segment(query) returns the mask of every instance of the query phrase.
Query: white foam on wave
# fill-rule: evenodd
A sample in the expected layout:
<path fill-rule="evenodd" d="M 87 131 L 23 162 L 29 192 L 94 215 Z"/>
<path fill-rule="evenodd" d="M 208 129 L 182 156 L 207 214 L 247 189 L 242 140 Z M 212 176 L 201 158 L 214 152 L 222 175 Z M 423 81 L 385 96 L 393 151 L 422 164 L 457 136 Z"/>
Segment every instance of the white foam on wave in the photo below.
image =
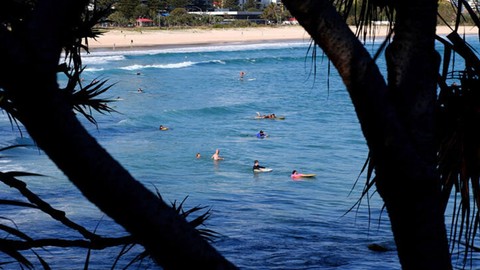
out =
<path fill-rule="evenodd" d="M 103 68 L 88 68 L 88 67 L 83 70 L 86 72 L 97 72 L 102 71 L 105 69 Z"/>
<path fill-rule="evenodd" d="M 150 68 L 164 69 L 168 69 L 183 68 L 191 66 L 197 63 L 189 61 L 187 61 L 185 62 L 176 63 L 162 64 L 140 65 L 137 64 L 120 68 L 120 69 L 129 70 L 136 70 Z"/>
<path fill-rule="evenodd" d="M 122 60 L 125 55 L 153 55 L 158 54 L 181 53 L 219 52 L 238 51 L 253 50 L 276 49 L 288 48 L 303 47 L 310 45 L 309 39 L 304 41 L 278 42 L 256 43 L 247 44 L 243 43 L 212 45 L 200 45 L 196 46 L 186 45 L 183 47 L 179 46 L 174 48 L 155 48 L 147 49 L 143 48 L 138 50 L 133 49 L 126 50 L 104 51 L 94 51 L 87 55 L 87 57 L 98 57 L 97 61 L 117 61 Z"/>
<path fill-rule="evenodd" d="M 108 54 L 100 54 L 94 53 L 96 54 L 91 54 L 82 56 L 82 64 L 87 65 L 104 64 L 110 62 L 117 61 L 121 61 L 125 59 L 125 56 L 122 54 L 114 54 L 116 55 Z"/>
<path fill-rule="evenodd" d="M 197 46 L 180 48 L 173 48 L 158 50 L 152 50 L 143 53 L 149 54 L 172 53 L 186 53 L 209 52 L 221 52 L 238 51 L 253 50 L 276 49 L 298 47 L 303 47 L 310 43 L 303 41 L 299 41 L 297 42 L 283 42 L 261 43 L 257 43 L 247 44 L 243 43 L 223 45 L 213 45 Z"/>
<path fill-rule="evenodd" d="M 212 63 L 221 64 L 225 64 L 225 62 L 221 60 L 210 60 L 212 61 L 207 61 L 197 62 L 187 61 L 175 63 L 160 64 L 140 65 L 137 64 L 120 68 L 120 69 L 127 70 L 135 70 L 151 68 L 158 69 L 175 69 L 184 68 L 199 64 L 205 64 Z"/>

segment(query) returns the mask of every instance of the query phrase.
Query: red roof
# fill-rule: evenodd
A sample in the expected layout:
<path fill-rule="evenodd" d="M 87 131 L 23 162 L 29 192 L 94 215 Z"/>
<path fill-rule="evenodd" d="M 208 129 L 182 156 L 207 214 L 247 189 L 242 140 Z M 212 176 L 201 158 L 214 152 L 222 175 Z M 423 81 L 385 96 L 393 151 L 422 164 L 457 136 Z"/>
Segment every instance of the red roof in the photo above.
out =
<path fill-rule="evenodd" d="M 135 21 L 140 22 L 153 22 L 153 20 L 146 18 L 139 18 Z"/>

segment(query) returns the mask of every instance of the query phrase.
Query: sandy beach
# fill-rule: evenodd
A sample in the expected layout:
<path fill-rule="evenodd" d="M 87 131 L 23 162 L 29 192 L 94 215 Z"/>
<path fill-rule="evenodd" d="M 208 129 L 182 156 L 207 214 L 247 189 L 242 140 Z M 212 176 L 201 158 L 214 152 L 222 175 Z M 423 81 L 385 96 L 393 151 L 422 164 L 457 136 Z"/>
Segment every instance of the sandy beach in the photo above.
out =
<path fill-rule="evenodd" d="M 95 40 L 89 39 L 88 43 L 90 49 L 100 48 L 109 49 L 126 48 L 159 47 L 166 46 L 170 47 L 213 44 L 240 43 L 268 42 L 284 40 L 302 40 L 309 41 L 311 36 L 300 26 L 279 26 L 277 27 L 228 28 L 222 29 L 181 29 L 177 30 L 143 29 L 142 30 L 134 28 L 127 30 L 112 29 L 107 31 Z M 459 32 L 467 34 L 478 34 L 478 29 L 474 27 L 462 27 Z M 385 36 L 387 32 L 386 27 L 379 26 L 374 32 L 377 37 Z M 437 34 L 442 35 L 450 34 L 451 30 L 448 27 L 440 26 L 437 29 Z"/>

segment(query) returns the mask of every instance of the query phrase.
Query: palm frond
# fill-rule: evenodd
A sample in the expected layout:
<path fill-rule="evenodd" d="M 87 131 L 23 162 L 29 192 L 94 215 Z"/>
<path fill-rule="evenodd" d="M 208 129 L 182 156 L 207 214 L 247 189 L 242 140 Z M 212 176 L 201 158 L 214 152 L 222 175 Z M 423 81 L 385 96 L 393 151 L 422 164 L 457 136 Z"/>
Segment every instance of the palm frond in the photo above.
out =
<path fill-rule="evenodd" d="M 87 120 L 96 125 L 97 123 L 91 112 L 96 111 L 103 114 L 116 111 L 107 104 L 115 100 L 99 98 L 97 97 L 110 89 L 113 85 L 106 85 L 107 80 L 94 80 L 85 86 L 82 86 L 82 82 L 81 75 L 85 68 L 82 64 L 81 50 L 85 50 L 88 54 L 88 38 L 96 38 L 103 33 L 99 30 L 93 27 L 106 18 L 112 11 L 111 6 L 108 6 L 103 9 L 96 8 L 96 1 L 93 2 L 95 8 L 90 12 L 86 7 L 80 19 L 66 38 L 62 41 L 65 53 L 65 62 L 60 64 L 58 70 L 66 75 L 68 79 L 67 85 L 64 90 L 67 98 L 75 110 L 85 117 Z M 83 39 L 87 45 L 82 44 Z M 79 90 L 74 89 L 79 85 Z"/>
<path fill-rule="evenodd" d="M 198 231 L 200 235 L 208 241 L 212 242 L 215 238 L 219 237 L 219 233 L 212 230 L 203 228 L 199 228 L 201 225 L 205 226 L 205 222 L 210 216 L 211 209 L 209 209 L 194 219 L 187 222 L 191 225 Z M 186 219 L 192 214 L 205 209 L 207 207 L 197 206 L 185 211 L 183 205 L 188 197 L 187 195 L 177 206 L 177 201 L 175 201 L 171 204 L 173 209 L 178 214 Z"/>
<path fill-rule="evenodd" d="M 349 17 L 354 17 L 353 21 L 347 22 L 350 24 L 356 26 L 356 35 L 364 41 L 366 41 L 368 37 L 373 37 L 375 40 L 376 32 L 376 24 L 373 23 L 377 21 L 387 22 L 388 28 L 392 31 L 395 18 L 395 13 L 392 5 L 392 1 L 384 0 L 333 0 L 333 5 L 337 7 L 337 9 L 343 16 L 345 20 Z"/>
<path fill-rule="evenodd" d="M 437 118 L 438 170 L 442 187 L 442 203 L 445 211 L 452 195 L 454 199 L 452 207 L 453 212 L 450 232 L 451 252 L 455 254 L 453 249 L 465 251 L 458 253 L 463 255 L 461 259 L 466 263 L 469 252 L 475 250 L 475 236 L 479 227 L 480 189 L 480 133 L 477 128 L 480 123 L 480 60 L 477 53 L 458 33 L 459 26 L 464 15 L 461 10 L 465 8 L 476 25 L 480 27 L 480 21 L 465 0 L 459 0 L 457 18 L 452 33 L 447 35 L 447 39 L 437 36 L 437 40 L 444 46 L 443 64 L 438 83 L 440 89 L 437 104 Z M 464 65 L 462 70 L 454 70 L 455 56 L 463 59 Z"/>
<path fill-rule="evenodd" d="M 74 91 L 69 98 L 74 109 L 78 112 L 85 116 L 88 120 L 94 124 L 96 124 L 96 120 L 94 118 L 92 114 L 92 110 L 96 111 L 102 114 L 116 112 L 113 108 L 108 105 L 110 103 L 116 101 L 113 99 L 107 99 L 99 98 L 97 97 L 109 90 L 113 85 L 113 84 L 105 86 L 108 80 L 94 80 L 84 87 L 77 91 Z"/>

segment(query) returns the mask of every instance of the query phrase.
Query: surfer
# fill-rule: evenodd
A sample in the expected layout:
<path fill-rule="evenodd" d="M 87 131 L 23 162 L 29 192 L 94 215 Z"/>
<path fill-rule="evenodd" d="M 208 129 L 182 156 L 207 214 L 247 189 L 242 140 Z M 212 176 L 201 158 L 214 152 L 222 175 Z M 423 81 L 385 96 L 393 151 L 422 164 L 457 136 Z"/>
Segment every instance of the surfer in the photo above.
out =
<path fill-rule="evenodd" d="M 243 79 L 246 74 L 244 71 L 240 71 L 240 80 L 244 80 Z"/>
<path fill-rule="evenodd" d="M 197 153 L 196 156 L 197 159 L 201 158 L 201 157 L 200 153 Z"/>
<path fill-rule="evenodd" d="M 299 173 L 295 170 L 293 170 L 291 176 L 293 178 L 297 178 L 302 177 L 302 174 Z"/>
<path fill-rule="evenodd" d="M 224 158 L 219 156 L 219 151 L 220 153 L 219 149 L 216 149 L 215 153 L 212 155 L 211 159 L 216 160 L 214 161 L 219 160 L 223 160 Z"/>
<path fill-rule="evenodd" d="M 267 134 L 263 132 L 265 131 L 261 130 L 256 134 L 256 137 L 262 139 L 268 136 L 267 135 Z"/>
<path fill-rule="evenodd" d="M 159 128 L 159 130 L 164 131 L 168 130 L 168 127 L 166 127 L 162 125 L 160 125 Z"/>
<path fill-rule="evenodd" d="M 277 117 L 274 113 L 266 115 L 264 115 L 266 114 L 262 115 L 258 112 L 255 114 L 257 114 L 256 118 L 272 119 L 278 118 Z"/>
<path fill-rule="evenodd" d="M 257 160 L 254 161 L 253 169 L 254 171 L 257 170 L 265 169 L 265 167 L 259 165 L 259 161 Z"/>

